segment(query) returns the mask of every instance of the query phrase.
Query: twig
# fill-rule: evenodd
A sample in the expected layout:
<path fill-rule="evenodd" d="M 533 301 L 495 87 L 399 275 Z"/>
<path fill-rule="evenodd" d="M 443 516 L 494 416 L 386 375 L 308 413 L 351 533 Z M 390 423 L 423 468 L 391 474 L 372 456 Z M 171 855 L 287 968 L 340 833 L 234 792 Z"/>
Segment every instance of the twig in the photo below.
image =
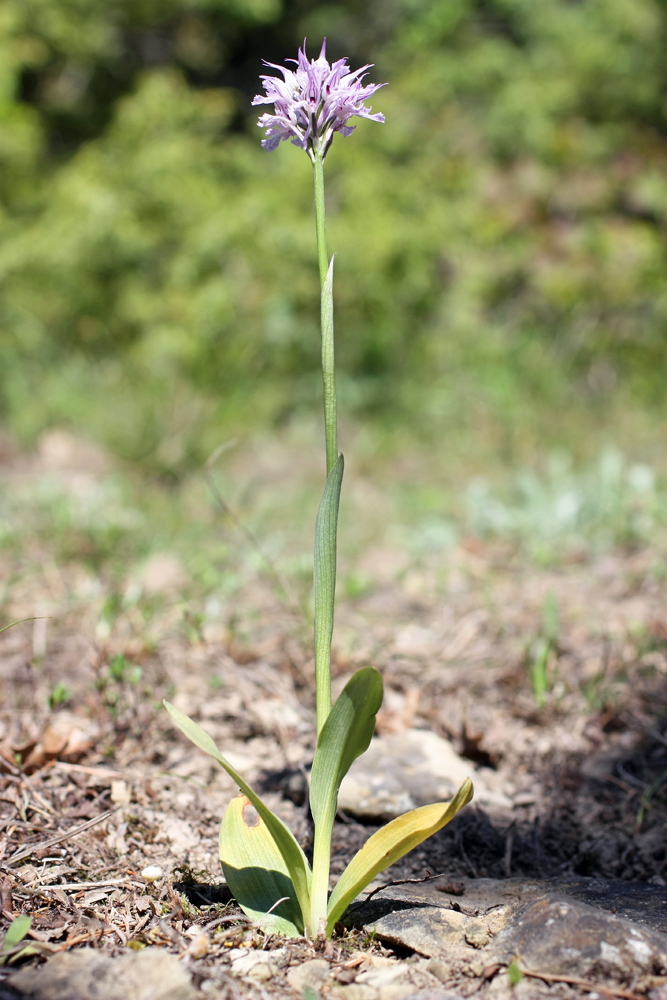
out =
<path fill-rule="evenodd" d="M 212 921 L 201 927 L 202 933 L 208 932 L 223 923 L 242 922 L 246 923 L 250 920 L 244 915 L 223 914 Z"/>
<path fill-rule="evenodd" d="M 624 998 L 624 1000 L 643 1000 L 638 994 L 621 988 L 606 986 L 592 983 L 580 978 L 554 974 L 530 970 L 520 963 L 517 963 L 520 972 L 526 977 L 538 979 L 547 983 L 562 983 L 570 985 L 578 986 L 588 992 L 594 993 L 595 992 L 604 993 L 610 996 Z"/>
<path fill-rule="evenodd" d="M 128 879 L 119 879 L 115 880 L 107 880 L 95 882 L 83 882 L 59 883 L 39 886 L 39 893 L 51 890 L 79 890 L 106 889 L 110 891 L 113 887 L 122 886 L 132 886 L 136 888 L 144 888 L 144 884 L 137 881 L 132 881 Z M 24 888 L 31 888 L 35 885 L 32 886 Z"/>
<path fill-rule="evenodd" d="M 104 767 L 92 766 L 88 766 L 72 763 L 57 760 L 53 762 L 52 767 L 75 773 L 87 774 L 104 778 L 121 778 L 126 776 L 123 772 Z"/>
<path fill-rule="evenodd" d="M 427 868 L 426 873 L 422 878 L 415 878 L 396 880 L 391 881 L 379 886 L 367 893 L 365 899 L 353 905 L 350 909 L 357 908 L 365 904 L 377 893 L 391 887 L 407 884 L 419 884 L 428 882 L 442 877 L 446 873 L 441 873 L 433 875 Z"/>
<path fill-rule="evenodd" d="M 44 850 L 77 836 L 109 818 L 118 807 L 117 806 L 108 810 L 78 826 L 73 828 L 65 833 L 47 840 L 36 843 L 19 851 L 3 863 L 3 867 L 9 867 L 29 857 L 37 851 Z"/>
<path fill-rule="evenodd" d="M 301 619 L 305 620 L 305 613 L 289 581 L 281 572 L 255 536 L 223 496 L 213 478 L 211 471 L 213 465 L 222 453 L 235 445 L 237 441 L 233 440 L 221 445 L 213 452 L 205 464 L 203 474 L 216 502 L 221 510 L 233 523 L 259 555 L 277 584 L 284 594 L 292 612 Z"/>

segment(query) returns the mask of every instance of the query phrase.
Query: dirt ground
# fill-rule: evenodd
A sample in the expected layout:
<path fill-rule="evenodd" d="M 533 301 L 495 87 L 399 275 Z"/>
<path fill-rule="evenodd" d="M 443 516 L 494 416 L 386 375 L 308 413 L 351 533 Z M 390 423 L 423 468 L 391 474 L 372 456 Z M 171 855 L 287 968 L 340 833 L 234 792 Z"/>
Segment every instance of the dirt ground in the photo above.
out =
<path fill-rule="evenodd" d="M 226 951 L 241 943 L 271 948 L 229 901 L 222 887 L 216 847 L 220 817 L 235 790 L 229 778 L 174 730 L 160 702 L 164 696 L 198 720 L 291 827 L 307 852 L 312 832 L 304 797 L 304 768 L 313 757 L 314 731 L 312 651 L 308 627 L 262 570 L 251 571 L 232 596 L 202 616 L 188 614 L 183 582 L 168 556 L 153 565 L 155 607 L 149 630 L 136 604 L 117 611 L 110 628 L 102 611 L 105 599 L 94 579 L 76 563 L 58 566 L 36 546 L 30 553 L 31 570 L 17 577 L 12 559 L 0 557 L 5 596 L 3 621 L 49 613 L 0 633 L 0 879 L 3 929 L 19 914 L 31 915 L 29 964 L 85 944 L 114 953 L 158 944 L 186 962 L 198 986 L 210 980 L 222 996 L 237 996 L 223 975 Z M 461 756 L 493 771 L 493 783 L 511 799 L 513 808 L 494 813 L 471 803 L 452 824 L 393 867 L 385 879 L 420 877 L 427 872 L 482 877 L 585 875 L 667 884 L 667 588 L 661 551 L 616 551 L 598 559 L 539 569 L 505 546 L 465 539 L 446 553 L 446 578 L 432 560 L 411 561 L 395 548 L 378 545 L 363 554 L 363 570 L 372 584 L 339 604 L 334 645 L 335 690 L 359 667 L 372 662 L 382 672 L 386 691 L 378 733 L 424 727 L 450 739 Z M 339 871 L 375 828 L 344 815 L 335 826 L 333 872 Z M 382 947 L 353 932 L 332 945 L 326 957 L 341 970 L 360 949 Z M 545 623 L 545 607 L 558 607 L 557 629 Z M 295 956 L 313 957 L 316 945 L 296 944 Z M 141 876 L 148 865 L 163 872 L 154 883 Z M 285 994 L 286 987 L 265 983 L 261 991 Z"/>

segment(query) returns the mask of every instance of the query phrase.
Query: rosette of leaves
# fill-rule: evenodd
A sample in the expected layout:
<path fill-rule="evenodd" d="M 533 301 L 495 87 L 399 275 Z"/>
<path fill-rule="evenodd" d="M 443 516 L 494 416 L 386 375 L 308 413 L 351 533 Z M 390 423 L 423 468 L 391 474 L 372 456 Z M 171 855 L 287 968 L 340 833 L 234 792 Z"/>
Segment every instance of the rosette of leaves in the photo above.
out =
<path fill-rule="evenodd" d="M 393 820 L 372 835 L 352 859 L 329 896 L 328 892 L 331 840 L 340 784 L 354 760 L 368 748 L 382 697 L 382 682 L 379 672 L 371 666 L 357 670 L 338 697 L 318 739 L 311 775 L 310 804 L 315 824 L 315 847 L 312 868 L 293 834 L 224 757 L 211 737 L 197 724 L 172 705 L 165 703 L 174 722 L 198 747 L 212 756 L 240 787 L 240 793 L 226 808 L 220 831 L 220 857 L 225 878 L 235 898 L 245 913 L 265 931 L 292 936 L 330 937 L 334 927 L 356 896 L 380 873 L 447 824 L 472 797 L 473 786 L 468 778 L 450 802 L 441 802 L 417 808 Z"/>

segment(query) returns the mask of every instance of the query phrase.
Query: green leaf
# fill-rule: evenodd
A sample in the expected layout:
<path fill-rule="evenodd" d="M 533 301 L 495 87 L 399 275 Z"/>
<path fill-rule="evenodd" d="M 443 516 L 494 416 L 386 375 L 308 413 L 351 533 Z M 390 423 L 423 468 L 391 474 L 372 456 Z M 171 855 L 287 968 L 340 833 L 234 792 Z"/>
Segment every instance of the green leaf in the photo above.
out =
<path fill-rule="evenodd" d="M 339 787 L 352 762 L 368 748 L 373 734 L 376 714 L 382 702 L 383 688 L 381 676 L 375 668 L 367 667 L 356 672 L 348 682 L 334 705 L 319 736 L 311 774 L 310 803 L 315 825 L 313 861 L 313 877 L 311 889 L 311 913 L 307 927 L 310 934 L 318 936 L 321 921 L 326 924 L 332 831 L 336 813 Z"/>
<path fill-rule="evenodd" d="M 316 517 L 314 553 L 314 620 L 315 669 L 317 698 L 317 729 L 318 737 L 331 709 L 330 655 L 333 630 L 336 568 L 337 520 L 344 465 L 344 457 L 340 455 L 333 466 L 327 480 Z"/>
<path fill-rule="evenodd" d="M 328 935 L 353 900 L 377 875 L 442 828 L 470 801 L 473 795 L 473 787 L 470 779 L 466 779 L 454 798 L 448 803 L 437 803 L 415 809 L 393 820 L 373 834 L 352 860 L 343 873 L 329 899 L 327 929 Z"/>
<path fill-rule="evenodd" d="M 518 963 L 514 959 L 507 968 L 507 975 L 509 982 L 512 987 L 517 985 L 524 977 L 524 973 Z"/>
<path fill-rule="evenodd" d="M 24 915 L 20 915 L 13 920 L 6 931 L 2 947 L 2 951 L 7 951 L 19 944 L 25 937 L 29 931 L 31 926 L 31 917 Z"/>
<path fill-rule="evenodd" d="M 254 810 L 248 796 L 240 795 L 232 799 L 225 812 L 220 831 L 220 857 L 225 877 L 233 896 L 249 918 L 268 933 L 278 933 L 291 937 L 303 935 L 304 920 L 286 864 L 273 838 L 261 816 Z"/>
<path fill-rule="evenodd" d="M 370 744 L 375 725 L 375 717 L 382 703 L 383 685 L 379 672 L 373 667 L 359 669 L 348 681 L 333 707 L 319 737 L 312 767 L 310 794 L 310 803 L 315 825 L 333 823 L 337 808 L 337 799 L 340 785 L 355 759 L 365 752 Z"/>
<path fill-rule="evenodd" d="M 196 723 L 168 702 L 164 701 L 164 705 L 176 725 L 193 743 L 216 760 L 233 779 L 255 808 L 264 821 L 282 857 L 294 887 L 301 911 L 305 914 L 309 912 L 311 872 L 307 859 L 293 835 L 277 816 L 273 813 L 220 752 L 212 738 Z"/>

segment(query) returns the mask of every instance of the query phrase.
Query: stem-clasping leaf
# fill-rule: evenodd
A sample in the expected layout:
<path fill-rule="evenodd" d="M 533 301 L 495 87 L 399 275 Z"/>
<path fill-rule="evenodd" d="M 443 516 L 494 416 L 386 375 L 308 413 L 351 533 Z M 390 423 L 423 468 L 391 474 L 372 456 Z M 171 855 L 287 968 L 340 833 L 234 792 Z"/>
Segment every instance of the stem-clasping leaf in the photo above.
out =
<path fill-rule="evenodd" d="M 317 730 L 318 738 L 331 709 L 331 689 L 330 658 L 334 619 L 336 568 L 337 522 L 344 465 L 344 457 L 339 455 L 328 476 L 316 517 L 314 555 L 314 642 L 317 703 Z"/>
<path fill-rule="evenodd" d="M 419 807 L 393 820 L 373 834 L 351 861 L 341 876 L 329 899 L 326 935 L 330 936 L 334 926 L 354 899 L 377 875 L 442 828 L 473 798 L 473 787 L 470 779 L 466 779 L 450 803 L 438 803 Z"/>
<path fill-rule="evenodd" d="M 312 767 L 310 794 L 311 811 L 316 825 L 334 819 L 337 808 L 337 798 L 340 785 L 355 759 L 368 749 L 373 735 L 376 715 L 382 703 L 383 687 L 381 676 L 375 667 L 368 667 L 357 670 L 347 683 L 336 701 L 319 737 Z"/>
<path fill-rule="evenodd" d="M 292 882 L 296 898 L 303 914 L 308 914 L 310 907 L 310 885 L 312 876 L 309 864 L 301 848 L 291 832 L 244 780 L 220 752 L 212 738 L 197 724 L 187 716 L 165 700 L 164 705 L 176 725 L 195 745 L 218 761 L 253 805 L 264 822 L 283 860 Z"/>
<path fill-rule="evenodd" d="M 319 735 L 312 770 L 310 792 L 310 804 L 315 826 L 312 885 L 311 890 L 311 911 L 308 928 L 312 936 L 318 936 L 320 920 L 326 922 L 332 832 L 336 814 L 340 784 L 356 758 L 365 752 L 369 745 L 374 731 L 376 714 L 382 703 L 383 687 L 381 676 L 374 667 L 366 667 L 357 671 L 347 683 L 335 703 Z"/>

